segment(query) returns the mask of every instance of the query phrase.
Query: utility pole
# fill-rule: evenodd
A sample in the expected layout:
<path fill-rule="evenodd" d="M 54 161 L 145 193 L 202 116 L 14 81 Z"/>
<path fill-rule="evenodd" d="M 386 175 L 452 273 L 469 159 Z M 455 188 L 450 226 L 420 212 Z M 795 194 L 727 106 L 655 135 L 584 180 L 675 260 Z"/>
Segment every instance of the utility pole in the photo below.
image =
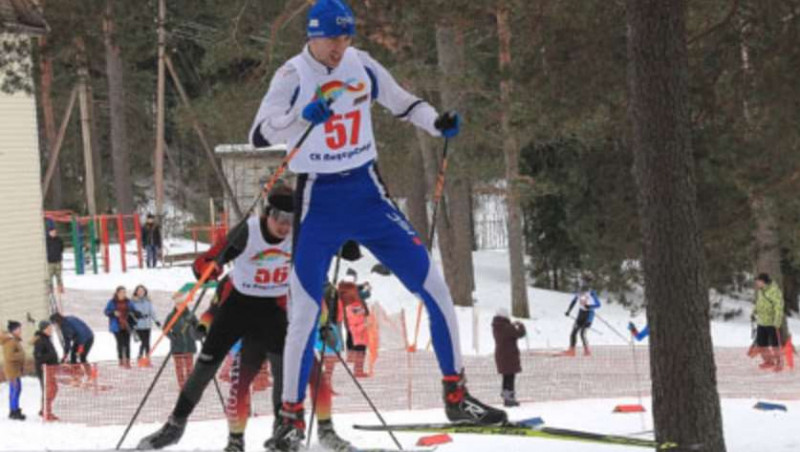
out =
<path fill-rule="evenodd" d="M 79 51 L 78 60 L 78 75 L 79 107 L 81 119 L 81 124 L 83 144 L 85 169 L 85 186 L 88 210 L 91 216 L 97 215 L 97 210 L 95 194 L 95 178 L 92 147 L 90 109 L 87 83 L 89 78 L 88 65 L 86 58 L 85 46 L 82 38 L 76 38 L 76 45 Z"/>
<path fill-rule="evenodd" d="M 154 159 L 154 172 L 156 217 L 160 223 L 163 219 L 164 187 L 164 154 L 165 140 L 164 136 L 165 116 L 165 103 L 164 99 L 165 83 L 165 68 L 164 64 L 166 39 L 164 26 L 165 22 L 166 8 L 165 0 L 159 0 L 158 21 L 158 70 L 157 93 L 156 144 Z"/>

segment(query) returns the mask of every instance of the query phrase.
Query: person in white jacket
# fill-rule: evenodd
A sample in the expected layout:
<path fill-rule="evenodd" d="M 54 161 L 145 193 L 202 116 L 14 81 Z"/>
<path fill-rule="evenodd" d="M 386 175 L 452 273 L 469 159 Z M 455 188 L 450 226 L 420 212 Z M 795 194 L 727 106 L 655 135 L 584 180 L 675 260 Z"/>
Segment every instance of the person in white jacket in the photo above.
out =
<path fill-rule="evenodd" d="M 308 43 L 301 52 L 278 69 L 262 102 L 250 132 L 250 141 L 256 148 L 283 143 L 291 149 L 298 148 L 289 164 L 289 169 L 298 174 L 296 193 L 296 236 L 290 285 L 289 327 L 284 353 L 284 382 L 281 418 L 267 446 L 268 450 L 297 450 L 304 436 L 303 400 L 312 365 L 316 328 L 326 275 L 332 259 L 346 240 L 355 240 L 367 248 L 402 281 L 406 287 L 423 301 L 429 313 L 433 345 L 443 377 L 443 395 L 447 417 L 453 421 L 487 424 L 501 423 L 507 419 L 505 412 L 486 405 L 470 396 L 465 386 L 457 323 L 452 298 L 439 270 L 433 265 L 422 240 L 390 198 L 377 170 L 377 152 L 371 117 L 371 105 L 376 102 L 389 109 L 398 119 L 407 121 L 437 137 L 454 138 L 459 132 L 459 116 L 450 112 L 439 115 L 431 105 L 402 89 L 385 68 L 363 51 L 351 47 L 355 18 L 350 8 L 341 0 L 318 0 L 309 12 L 307 20 Z M 310 132 L 302 143 L 298 143 L 309 127 Z"/>

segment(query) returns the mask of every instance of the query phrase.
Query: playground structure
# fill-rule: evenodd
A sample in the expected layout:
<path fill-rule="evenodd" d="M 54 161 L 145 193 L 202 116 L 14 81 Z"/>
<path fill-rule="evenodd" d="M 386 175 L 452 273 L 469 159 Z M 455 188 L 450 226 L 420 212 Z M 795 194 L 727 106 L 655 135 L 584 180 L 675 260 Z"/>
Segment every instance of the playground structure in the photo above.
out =
<path fill-rule="evenodd" d="M 103 272 L 110 273 L 111 259 L 109 250 L 112 236 L 109 229 L 114 229 L 114 236 L 120 247 L 120 262 L 123 273 L 128 269 L 126 242 L 131 238 L 135 238 L 136 254 L 139 269 L 144 267 L 141 228 L 141 222 L 137 214 L 125 215 L 120 214 L 87 216 L 81 217 L 70 211 L 45 211 L 45 221 L 51 221 L 54 228 L 60 224 L 69 225 L 69 232 L 63 236 L 70 238 L 74 254 L 76 274 L 82 275 L 86 272 L 87 258 L 93 273 L 97 274 L 99 270 L 98 263 L 98 252 L 100 255 Z"/>
<path fill-rule="evenodd" d="M 120 245 L 119 260 L 121 270 L 125 273 L 130 266 L 135 265 L 144 269 L 142 227 L 142 223 L 138 214 L 129 215 L 115 214 L 88 216 L 80 216 L 71 211 L 63 210 L 61 211 L 46 211 L 44 215 L 46 221 L 59 230 L 59 234 L 71 244 L 74 253 L 75 274 L 82 275 L 89 271 L 97 275 L 101 268 L 104 273 L 110 273 L 112 257 L 109 246 L 113 243 Z M 215 243 L 228 233 L 227 214 L 222 212 L 219 223 L 191 226 L 186 229 L 191 235 L 194 245 L 194 253 L 188 253 L 166 256 L 161 260 L 170 261 L 192 259 L 198 254 L 198 241 L 205 240 L 209 243 Z M 128 248 L 132 239 L 135 243 L 135 263 L 129 263 Z"/>

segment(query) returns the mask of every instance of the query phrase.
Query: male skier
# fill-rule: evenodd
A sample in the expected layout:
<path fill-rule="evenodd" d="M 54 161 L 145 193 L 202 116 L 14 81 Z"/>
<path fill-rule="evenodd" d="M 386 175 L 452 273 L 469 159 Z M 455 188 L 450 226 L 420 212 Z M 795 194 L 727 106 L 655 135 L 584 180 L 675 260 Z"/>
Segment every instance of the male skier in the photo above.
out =
<path fill-rule="evenodd" d="M 307 22 L 308 43 L 301 52 L 278 69 L 262 102 L 250 132 L 250 142 L 257 147 L 283 143 L 294 149 L 305 129 L 314 127 L 289 164 L 289 169 L 298 174 L 294 258 L 290 281 L 289 329 L 284 352 L 284 381 L 281 419 L 267 445 L 269 450 L 296 451 L 303 439 L 305 426 L 303 404 L 306 386 L 312 367 L 316 329 L 327 271 L 332 258 L 345 241 L 354 240 L 366 247 L 386 266 L 392 270 L 409 290 L 423 301 L 429 313 L 433 343 L 443 377 L 445 409 L 450 421 L 492 424 L 506 421 L 506 412 L 485 405 L 469 395 L 465 387 L 456 317 L 450 293 L 440 273 L 433 265 L 422 241 L 389 197 L 375 166 L 377 155 L 370 110 L 373 101 L 380 103 L 400 119 L 409 121 L 434 136 L 455 137 L 459 130 L 459 117 L 453 113 L 438 115 L 433 107 L 402 89 L 385 68 L 364 52 L 350 47 L 355 30 L 355 18 L 350 8 L 342 0 L 319 0 L 309 11 Z"/>

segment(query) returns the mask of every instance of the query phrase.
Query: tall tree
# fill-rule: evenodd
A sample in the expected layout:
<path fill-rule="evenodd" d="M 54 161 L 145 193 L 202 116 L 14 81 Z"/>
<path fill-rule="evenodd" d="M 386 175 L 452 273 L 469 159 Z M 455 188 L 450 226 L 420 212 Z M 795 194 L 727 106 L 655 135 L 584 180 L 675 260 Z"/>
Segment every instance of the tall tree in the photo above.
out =
<path fill-rule="evenodd" d="M 500 94 L 500 119 L 506 170 L 506 204 L 508 215 L 507 222 L 508 244 L 511 280 L 511 296 L 512 314 L 517 317 L 530 318 L 529 307 L 523 251 L 522 218 L 519 195 L 519 146 L 515 131 L 512 125 L 513 104 L 512 97 L 513 89 L 511 69 L 512 64 L 511 43 L 512 34 L 509 19 L 509 6 L 507 0 L 498 0 L 495 14 L 496 16 L 499 44 Z"/>
<path fill-rule="evenodd" d="M 702 443 L 706 452 L 724 452 L 725 448 L 713 350 L 710 331 L 709 303 L 702 244 L 698 222 L 694 168 L 691 144 L 688 99 L 688 54 L 686 40 L 686 0 L 627 0 L 629 79 L 629 119 L 631 123 L 643 245 L 645 294 L 647 302 L 647 315 L 651 333 L 650 346 L 654 422 L 657 440 L 689 444 Z"/>
<path fill-rule="evenodd" d="M 449 143 L 451 156 L 445 189 L 445 194 L 442 198 L 437 223 L 437 231 L 446 280 L 453 296 L 454 304 L 462 306 L 472 306 L 472 294 L 475 286 L 472 256 L 471 203 L 471 188 L 468 178 L 460 171 L 458 154 L 454 150 L 454 143 Z M 440 85 L 442 100 L 442 110 L 458 109 L 461 105 L 460 93 L 454 81 L 461 77 L 465 68 L 463 31 L 455 24 L 447 22 L 437 23 L 436 36 L 437 53 L 442 79 Z M 434 166 L 439 169 L 442 155 L 434 155 L 432 161 L 439 162 Z M 434 152 L 439 154 L 438 145 Z"/>
<path fill-rule="evenodd" d="M 113 0 L 107 0 L 103 24 L 109 106 L 111 155 L 113 175 L 113 183 L 117 209 L 120 213 L 129 214 L 134 213 L 133 187 L 132 183 L 126 120 L 124 82 L 124 67 L 120 47 L 116 42 L 115 23 L 113 4 Z"/>

